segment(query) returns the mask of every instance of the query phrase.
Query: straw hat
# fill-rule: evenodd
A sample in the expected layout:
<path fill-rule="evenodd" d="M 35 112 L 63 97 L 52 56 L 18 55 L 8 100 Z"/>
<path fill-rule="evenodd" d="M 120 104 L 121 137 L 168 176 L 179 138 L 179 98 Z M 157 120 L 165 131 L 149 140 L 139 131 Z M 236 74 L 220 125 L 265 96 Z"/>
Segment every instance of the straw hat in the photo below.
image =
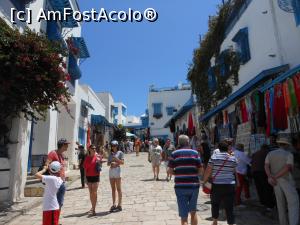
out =
<path fill-rule="evenodd" d="M 286 138 L 280 137 L 282 138 L 279 138 L 276 142 L 279 144 L 291 145 L 291 144 L 287 138 Z"/>

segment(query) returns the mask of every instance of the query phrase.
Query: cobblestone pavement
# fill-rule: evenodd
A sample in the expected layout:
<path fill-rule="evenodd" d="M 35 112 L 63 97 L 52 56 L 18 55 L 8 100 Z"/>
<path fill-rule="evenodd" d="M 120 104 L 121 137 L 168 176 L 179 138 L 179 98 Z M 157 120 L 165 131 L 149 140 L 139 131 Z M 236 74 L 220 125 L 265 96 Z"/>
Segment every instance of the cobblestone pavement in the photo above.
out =
<path fill-rule="evenodd" d="M 78 180 L 68 187 L 65 198 L 65 202 L 60 221 L 64 225 L 132 225 L 176 225 L 180 224 L 180 219 L 177 212 L 177 205 L 173 187 L 173 182 L 167 182 L 164 180 L 154 182 L 150 165 L 147 160 L 147 154 L 143 153 L 138 157 L 133 154 L 126 155 L 124 168 L 122 168 L 123 174 L 123 179 L 122 183 L 123 187 L 123 211 L 116 213 L 109 213 L 108 211 L 111 205 L 111 194 L 108 177 L 108 168 L 105 166 L 101 175 L 101 179 L 98 194 L 98 204 L 96 210 L 97 215 L 94 217 L 89 217 L 86 212 L 90 209 L 90 205 L 88 193 L 88 189 L 80 189 L 80 180 Z M 279 223 L 266 217 L 261 214 L 261 209 L 253 203 L 244 208 L 236 211 L 238 225 L 275 225 Z M 36 225 L 41 224 L 42 214 L 42 208 L 39 206 L 30 210 L 25 214 L 10 222 L 9 225 Z M 207 225 L 211 224 L 210 218 L 210 205 L 208 204 L 209 198 L 200 192 L 198 207 L 199 225 Z M 162 166 L 160 178 L 165 178 L 165 170 Z M 227 223 L 223 220 L 218 224 L 222 225 Z"/>

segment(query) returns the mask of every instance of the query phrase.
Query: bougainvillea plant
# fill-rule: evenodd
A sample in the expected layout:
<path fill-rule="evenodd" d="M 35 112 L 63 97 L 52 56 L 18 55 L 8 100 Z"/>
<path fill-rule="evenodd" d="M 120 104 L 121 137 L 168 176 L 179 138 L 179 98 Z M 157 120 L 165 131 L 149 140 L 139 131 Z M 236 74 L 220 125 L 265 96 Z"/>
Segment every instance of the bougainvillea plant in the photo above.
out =
<path fill-rule="evenodd" d="M 26 118 L 32 120 L 38 120 L 46 117 L 48 109 L 58 110 L 60 104 L 66 107 L 70 99 L 70 94 L 65 84 L 66 80 L 71 79 L 65 68 L 64 57 L 66 53 L 64 49 L 59 42 L 53 42 L 48 40 L 46 36 L 38 34 L 28 29 L 21 33 L 16 29 L 9 27 L 4 20 L 0 18 L 0 109 L 0 127 L 5 128 L 0 130 L 0 138 L 3 138 L 4 132 L 8 130 L 6 126 L 7 120 L 22 115 Z"/>

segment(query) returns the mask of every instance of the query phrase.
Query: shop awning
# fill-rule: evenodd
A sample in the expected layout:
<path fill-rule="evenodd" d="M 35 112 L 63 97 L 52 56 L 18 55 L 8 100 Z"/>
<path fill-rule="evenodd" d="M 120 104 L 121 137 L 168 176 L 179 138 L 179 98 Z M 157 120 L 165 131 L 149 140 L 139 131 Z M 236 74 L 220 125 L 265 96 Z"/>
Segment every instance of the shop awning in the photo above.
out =
<path fill-rule="evenodd" d="M 292 69 L 287 71 L 279 76 L 271 82 L 263 86 L 260 90 L 262 92 L 263 92 L 277 84 L 282 82 L 291 76 L 292 76 L 298 72 L 300 71 L 300 65 L 296 66 L 296 67 Z"/>
<path fill-rule="evenodd" d="M 136 135 L 128 132 L 126 132 L 126 137 L 136 137 Z"/>
<path fill-rule="evenodd" d="M 71 37 L 71 39 L 77 49 L 79 49 L 79 54 L 78 58 L 82 58 L 81 59 L 85 58 L 89 58 L 90 56 L 90 55 L 85 42 L 83 37 Z"/>
<path fill-rule="evenodd" d="M 270 76 L 275 74 L 284 72 L 289 69 L 289 65 L 285 64 L 287 65 L 284 65 L 265 70 L 260 73 L 255 77 L 248 82 L 246 84 L 223 101 L 217 106 L 214 109 L 200 117 L 200 122 L 205 121 L 209 119 L 213 116 L 233 103 L 250 92 L 255 88 L 256 88 L 260 85 L 262 81 L 264 81 L 270 77 Z"/>
<path fill-rule="evenodd" d="M 111 126 L 111 125 L 104 116 L 100 115 L 96 115 L 92 114 L 91 117 L 91 125 L 98 125 L 107 126 Z"/>
<path fill-rule="evenodd" d="M 164 127 L 166 128 L 169 127 L 172 122 L 178 120 L 180 118 L 187 112 L 195 106 L 194 100 L 193 97 L 193 95 L 182 107 L 178 112 L 174 114 L 170 120 L 166 123 Z"/>
<path fill-rule="evenodd" d="M 51 5 L 54 10 L 55 11 L 59 11 L 63 14 L 65 8 L 72 8 L 70 3 L 69 0 L 49 0 L 49 1 Z M 68 15 L 70 16 L 67 16 L 66 20 L 61 20 L 62 27 L 69 28 L 71 28 L 78 27 L 78 23 L 76 21 L 73 17 L 74 16 Z M 73 14 L 73 12 L 70 13 Z"/>

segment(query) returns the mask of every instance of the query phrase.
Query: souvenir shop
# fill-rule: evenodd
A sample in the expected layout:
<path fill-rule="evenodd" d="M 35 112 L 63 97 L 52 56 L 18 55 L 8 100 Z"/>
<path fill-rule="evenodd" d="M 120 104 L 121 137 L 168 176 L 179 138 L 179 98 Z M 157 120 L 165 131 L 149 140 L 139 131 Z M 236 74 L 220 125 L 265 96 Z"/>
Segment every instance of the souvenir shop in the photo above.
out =
<path fill-rule="evenodd" d="M 212 111 L 199 118 L 200 122 L 205 124 L 212 144 L 216 144 L 225 138 L 233 138 L 234 142 L 244 144 L 246 153 L 252 154 L 261 148 L 261 144 L 269 144 L 270 135 L 275 134 L 279 136 L 283 136 L 290 139 L 300 133 L 300 115 L 299 111 L 300 107 L 300 65 L 279 75 L 273 80 L 264 82 L 254 86 L 252 80 L 229 97 L 220 104 Z M 243 90 L 245 91 L 243 95 Z"/>

